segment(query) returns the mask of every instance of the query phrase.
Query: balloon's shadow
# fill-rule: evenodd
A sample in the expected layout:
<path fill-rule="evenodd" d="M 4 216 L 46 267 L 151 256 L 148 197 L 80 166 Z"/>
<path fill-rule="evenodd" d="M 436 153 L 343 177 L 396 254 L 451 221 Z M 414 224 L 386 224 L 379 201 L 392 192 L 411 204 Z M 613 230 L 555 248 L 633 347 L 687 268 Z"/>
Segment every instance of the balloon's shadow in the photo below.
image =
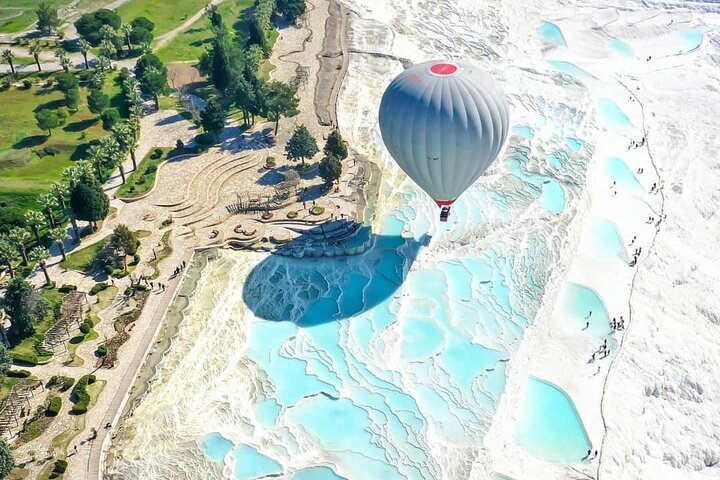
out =
<path fill-rule="evenodd" d="M 291 321 L 302 327 L 308 327 L 351 317 L 375 307 L 393 295 L 402 284 L 422 245 L 427 245 L 427 239 L 416 240 L 393 236 L 373 235 L 374 246 L 363 254 L 350 256 L 321 258 L 294 258 L 272 255 L 254 267 L 246 281 L 243 290 L 243 299 L 256 316 L 270 321 Z"/>

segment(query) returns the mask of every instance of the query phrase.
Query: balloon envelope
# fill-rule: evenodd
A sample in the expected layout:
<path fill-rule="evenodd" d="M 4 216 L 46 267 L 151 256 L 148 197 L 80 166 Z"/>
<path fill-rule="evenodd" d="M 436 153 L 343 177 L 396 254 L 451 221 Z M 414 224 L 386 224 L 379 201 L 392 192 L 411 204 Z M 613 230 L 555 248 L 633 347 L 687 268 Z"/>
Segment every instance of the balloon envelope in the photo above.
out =
<path fill-rule="evenodd" d="M 509 116 L 507 100 L 500 86 L 485 72 L 473 65 L 452 61 L 432 61 L 415 65 L 405 70 L 392 81 L 382 97 L 379 113 L 380 130 L 386 147 L 401 169 L 440 205 L 449 205 L 483 173 L 497 156 L 509 132 Z"/>

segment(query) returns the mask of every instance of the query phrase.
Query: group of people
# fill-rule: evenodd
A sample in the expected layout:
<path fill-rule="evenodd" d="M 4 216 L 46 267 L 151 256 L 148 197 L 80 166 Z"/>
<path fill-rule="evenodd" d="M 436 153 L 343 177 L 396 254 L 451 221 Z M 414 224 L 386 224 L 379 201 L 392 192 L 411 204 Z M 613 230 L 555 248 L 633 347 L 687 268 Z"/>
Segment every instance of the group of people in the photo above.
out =
<path fill-rule="evenodd" d="M 627 150 L 628 152 L 629 150 L 639 148 L 644 146 L 646 141 L 646 137 L 644 135 L 639 143 L 633 140 L 631 140 Z"/>
<path fill-rule="evenodd" d="M 618 321 L 614 316 L 611 322 L 611 326 L 614 332 L 615 331 L 620 330 L 624 330 L 624 319 L 621 315 Z"/>
<path fill-rule="evenodd" d="M 182 262 L 179 266 L 175 268 L 173 275 L 173 276 L 177 276 L 178 275 L 183 271 L 186 266 L 186 262 L 184 261 L 182 261 Z"/>

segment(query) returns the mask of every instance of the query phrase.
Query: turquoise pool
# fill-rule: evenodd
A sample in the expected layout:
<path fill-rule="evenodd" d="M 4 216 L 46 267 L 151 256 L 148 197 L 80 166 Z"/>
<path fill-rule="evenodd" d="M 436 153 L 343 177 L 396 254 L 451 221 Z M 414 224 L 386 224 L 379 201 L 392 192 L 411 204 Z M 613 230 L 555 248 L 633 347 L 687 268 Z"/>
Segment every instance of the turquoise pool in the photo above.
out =
<path fill-rule="evenodd" d="M 539 34 L 540 38 L 547 42 L 562 46 L 568 46 L 565 39 L 560 28 L 556 24 L 549 22 L 543 22 L 539 30 Z"/>
<path fill-rule="evenodd" d="M 222 463 L 223 460 L 227 454 L 233 447 L 233 442 L 216 432 L 213 432 L 208 434 L 200 440 L 200 445 L 203 451 L 207 456 L 207 457 L 213 461 Z"/>
<path fill-rule="evenodd" d="M 606 98 L 600 98 L 598 105 L 601 118 L 607 126 L 617 130 L 625 130 L 631 128 L 632 124 L 626 115 L 614 101 Z"/>
<path fill-rule="evenodd" d="M 515 443 L 532 455 L 551 462 L 559 462 L 576 463 L 581 461 L 586 455 L 591 446 L 590 442 L 581 420 L 572 401 L 563 390 L 552 384 L 535 377 L 529 377 L 520 413 L 515 427 L 514 438 Z"/>
<path fill-rule="evenodd" d="M 629 168 L 625 162 L 621 159 L 616 157 L 609 156 L 605 158 L 605 172 L 608 177 L 610 182 L 616 182 L 617 186 L 625 190 L 635 193 L 643 193 L 644 189 L 633 172 Z"/>
<path fill-rule="evenodd" d="M 621 55 L 629 57 L 636 57 L 635 53 L 631 46 L 625 42 L 617 38 L 613 38 L 610 42 L 610 46 L 613 51 Z"/>
<path fill-rule="evenodd" d="M 610 323 L 610 319 L 605 305 L 602 299 L 596 291 L 591 288 L 571 282 L 566 282 L 561 289 L 558 303 L 560 312 L 568 321 L 572 328 L 578 331 L 583 330 L 587 322 L 590 324 L 588 329 L 583 331 L 599 340 L 606 337 L 611 332 Z"/>
<path fill-rule="evenodd" d="M 557 61 L 551 60 L 547 62 L 553 66 L 556 70 L 573 76 L 581 80 L 596 79 L 593 75 L 571 63 L 563 61 Z"/>
<path fill-rule="evenodd" d="M 238 445 L 233 451 L 235 459 L 235 467 L 234 472 L 236 480 L 254 480 L 260 478 L 271 476 L 276 476 L 284 472 L 281 464 L 275 460 L 267 456 L 262 454 L 254 447 L 247 445 Z"/>

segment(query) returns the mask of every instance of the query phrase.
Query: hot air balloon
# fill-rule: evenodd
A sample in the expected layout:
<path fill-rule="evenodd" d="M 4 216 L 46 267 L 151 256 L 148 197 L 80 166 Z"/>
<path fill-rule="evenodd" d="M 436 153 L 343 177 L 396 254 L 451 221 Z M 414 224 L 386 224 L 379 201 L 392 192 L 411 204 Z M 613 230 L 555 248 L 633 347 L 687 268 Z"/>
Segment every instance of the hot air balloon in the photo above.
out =
<path fill-rule="evenodd" d="M 509 132 L 509 117 L 507 100 L 500 86 L 484 71 L 473 65 L 452 61 L 431 61 L 412 66 L 397 76 L 389 85 L 382 98 L 379 111 L 379 124 L 383 140 L 390 154 L 405 173 L 441 207 L 440 219 L 446 222 L 452 203 L 486 171 L 498 154 Z"/>

